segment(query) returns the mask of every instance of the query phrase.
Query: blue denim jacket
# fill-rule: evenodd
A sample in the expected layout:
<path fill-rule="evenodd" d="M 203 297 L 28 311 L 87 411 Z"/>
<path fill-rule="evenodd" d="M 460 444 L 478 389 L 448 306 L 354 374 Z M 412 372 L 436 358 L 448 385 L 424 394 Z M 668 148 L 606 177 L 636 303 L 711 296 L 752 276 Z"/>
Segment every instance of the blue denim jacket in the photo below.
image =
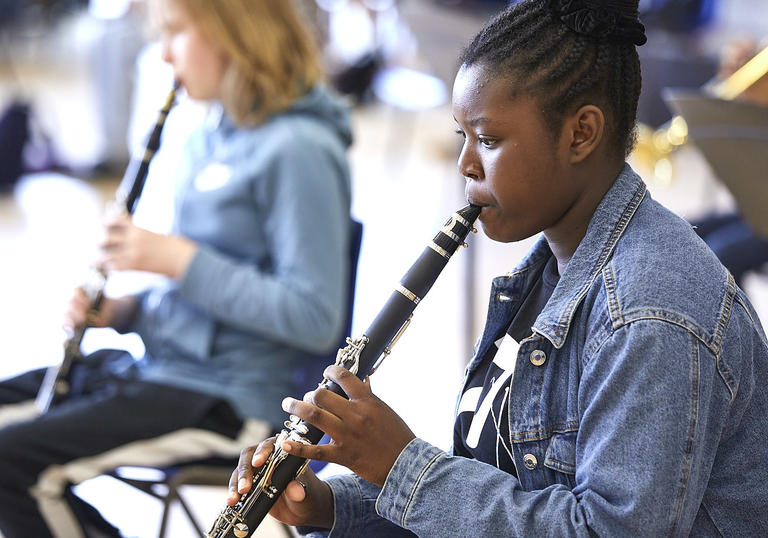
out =
<path fill-rule="evenodd" d="M 330 479 L 336 505 L 332 536 L 394 537 L 415 534 L 422 537 L 531 536 L 768 536 L 768 348 L 759 320 L 742 291 L 688 224 L 651 199 L 642 181 L 627 165 L 597 208 L 585 235 L 528 338 L 521 342 L 509 401 L 510 443 L 518 478 L 475 460 L 449 455 L 420 439 L 413 440 L 399 456 L 382 489 L 350 475 Z M 486 326 L 467 371 L 472 371 L 510 321 L 552 252 L 542 239 L 512 273 L 494 280 Z"/>

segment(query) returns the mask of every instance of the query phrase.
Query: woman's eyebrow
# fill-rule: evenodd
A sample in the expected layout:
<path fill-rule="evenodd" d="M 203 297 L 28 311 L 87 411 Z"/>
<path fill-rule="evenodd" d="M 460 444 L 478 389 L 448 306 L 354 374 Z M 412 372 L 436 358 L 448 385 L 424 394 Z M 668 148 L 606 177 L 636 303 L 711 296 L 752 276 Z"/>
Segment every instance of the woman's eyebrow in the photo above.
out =
<path fill-rule="evenodd" d="M 467 120 L 466 119 L 466 124 L 470 126 L 475 126 L 481 124 L 487 123 L 490 121 L 487 117 L 483 116 L 479 116 L 479 117 L 474 118 Z M 454 116 L 453 118 L 456 123 L 460 123 L 459 122 Z"/>
<path fill-rule="evenodd" d="M 478 117 L 470 119 L 467 123 L 472 126 L 476 126 L 476 125 L 488 123 L 490 121 L 487 117 L 481 116 Z"/>

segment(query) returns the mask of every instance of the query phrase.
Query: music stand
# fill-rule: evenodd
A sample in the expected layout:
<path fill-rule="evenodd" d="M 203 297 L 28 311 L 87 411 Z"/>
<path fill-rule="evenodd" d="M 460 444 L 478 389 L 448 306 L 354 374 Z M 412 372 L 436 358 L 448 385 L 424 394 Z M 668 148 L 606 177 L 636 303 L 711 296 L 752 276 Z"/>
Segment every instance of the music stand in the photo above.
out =
<path fill-rule="evenodd" d="M 666 89 L 663 93 L 664 100 L 675 112 L 684 118 L 688 126 L 688 139 L 697 146 L 717 177 L 723 182 L 733 196 L 743 217 L 755 233 L 768 240 L 768 140 L 768 107 L 737 101 L 714 98 L 699 91 L 672 89 Z"/>

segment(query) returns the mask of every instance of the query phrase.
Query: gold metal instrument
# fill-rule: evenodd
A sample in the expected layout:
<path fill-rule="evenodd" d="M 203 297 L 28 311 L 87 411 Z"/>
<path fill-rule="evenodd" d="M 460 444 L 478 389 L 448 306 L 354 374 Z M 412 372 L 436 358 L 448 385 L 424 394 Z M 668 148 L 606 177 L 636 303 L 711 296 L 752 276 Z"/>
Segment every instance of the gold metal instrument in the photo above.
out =
<path fill-rule="evenodd" d="M 638 124 L 638 139 L 633 155 L 641 165 L 652 171 L 656 179 L 661 182 L 667 184 L 672 181 L 674 174 L 674 168 L 671 156 L 676 150 L 685 145 L 688 139 L 688 125 L 682 116 L 677 115 L 656 130 L 647 125 Z M 768 73 L 768 47 L 765 47 L 741 67 L 725 79 L 714 81 L 705 85 L 702 90 L 714 97 L 725 100 L 732 100 L 737 98 L 764 76 Z"/>

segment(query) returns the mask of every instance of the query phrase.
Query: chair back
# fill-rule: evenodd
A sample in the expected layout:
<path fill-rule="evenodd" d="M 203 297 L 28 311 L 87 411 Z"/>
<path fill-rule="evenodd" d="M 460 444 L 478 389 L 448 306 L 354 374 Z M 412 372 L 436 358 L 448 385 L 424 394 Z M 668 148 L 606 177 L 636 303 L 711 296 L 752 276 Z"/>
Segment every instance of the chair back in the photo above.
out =
<path fill-rule="evenodd" d="M 362 241 L 363 229 L 362 223 L 352 219 L 351 224 L 349 251 L 349 265 L 348 296 L 346 310 L 345 326 L 336 349 L 332 351 L 330 355 L 320 356 L 310 362 L 310 366 L 302 373 L 306 376 L 302 384 L 309 390 L 313 390 L 323 378 L 323 373 L 326 367 L 335 362 L 337 350 L 346 346 L 346 339 L 351 333 L 358 264 Z M 310 468 L 316 473 L 326 466 L 326 462 L 311 460 L 309 464 Z M 329 436 L 325 433 L 318 444 L 326 444 L 330 442 Z"/>
<path fill-rule="evenodd" d="M 361 222 L 351 218 L 350 225 L 350 237 L 348 254 L 349 258 L 348 293 L 345 314 L 345 321 L 342 333 L 337 345 L 329 354 L 310 356 L 307 367 L 297 374 L 300 386 L 305 390 L 313 390 L 322 379 L 325 368 L 335 362 L 337 350 L 346 346 L 346 338 L 351 334 L 358 265 L 362 242 L 363 226 Z"/>

